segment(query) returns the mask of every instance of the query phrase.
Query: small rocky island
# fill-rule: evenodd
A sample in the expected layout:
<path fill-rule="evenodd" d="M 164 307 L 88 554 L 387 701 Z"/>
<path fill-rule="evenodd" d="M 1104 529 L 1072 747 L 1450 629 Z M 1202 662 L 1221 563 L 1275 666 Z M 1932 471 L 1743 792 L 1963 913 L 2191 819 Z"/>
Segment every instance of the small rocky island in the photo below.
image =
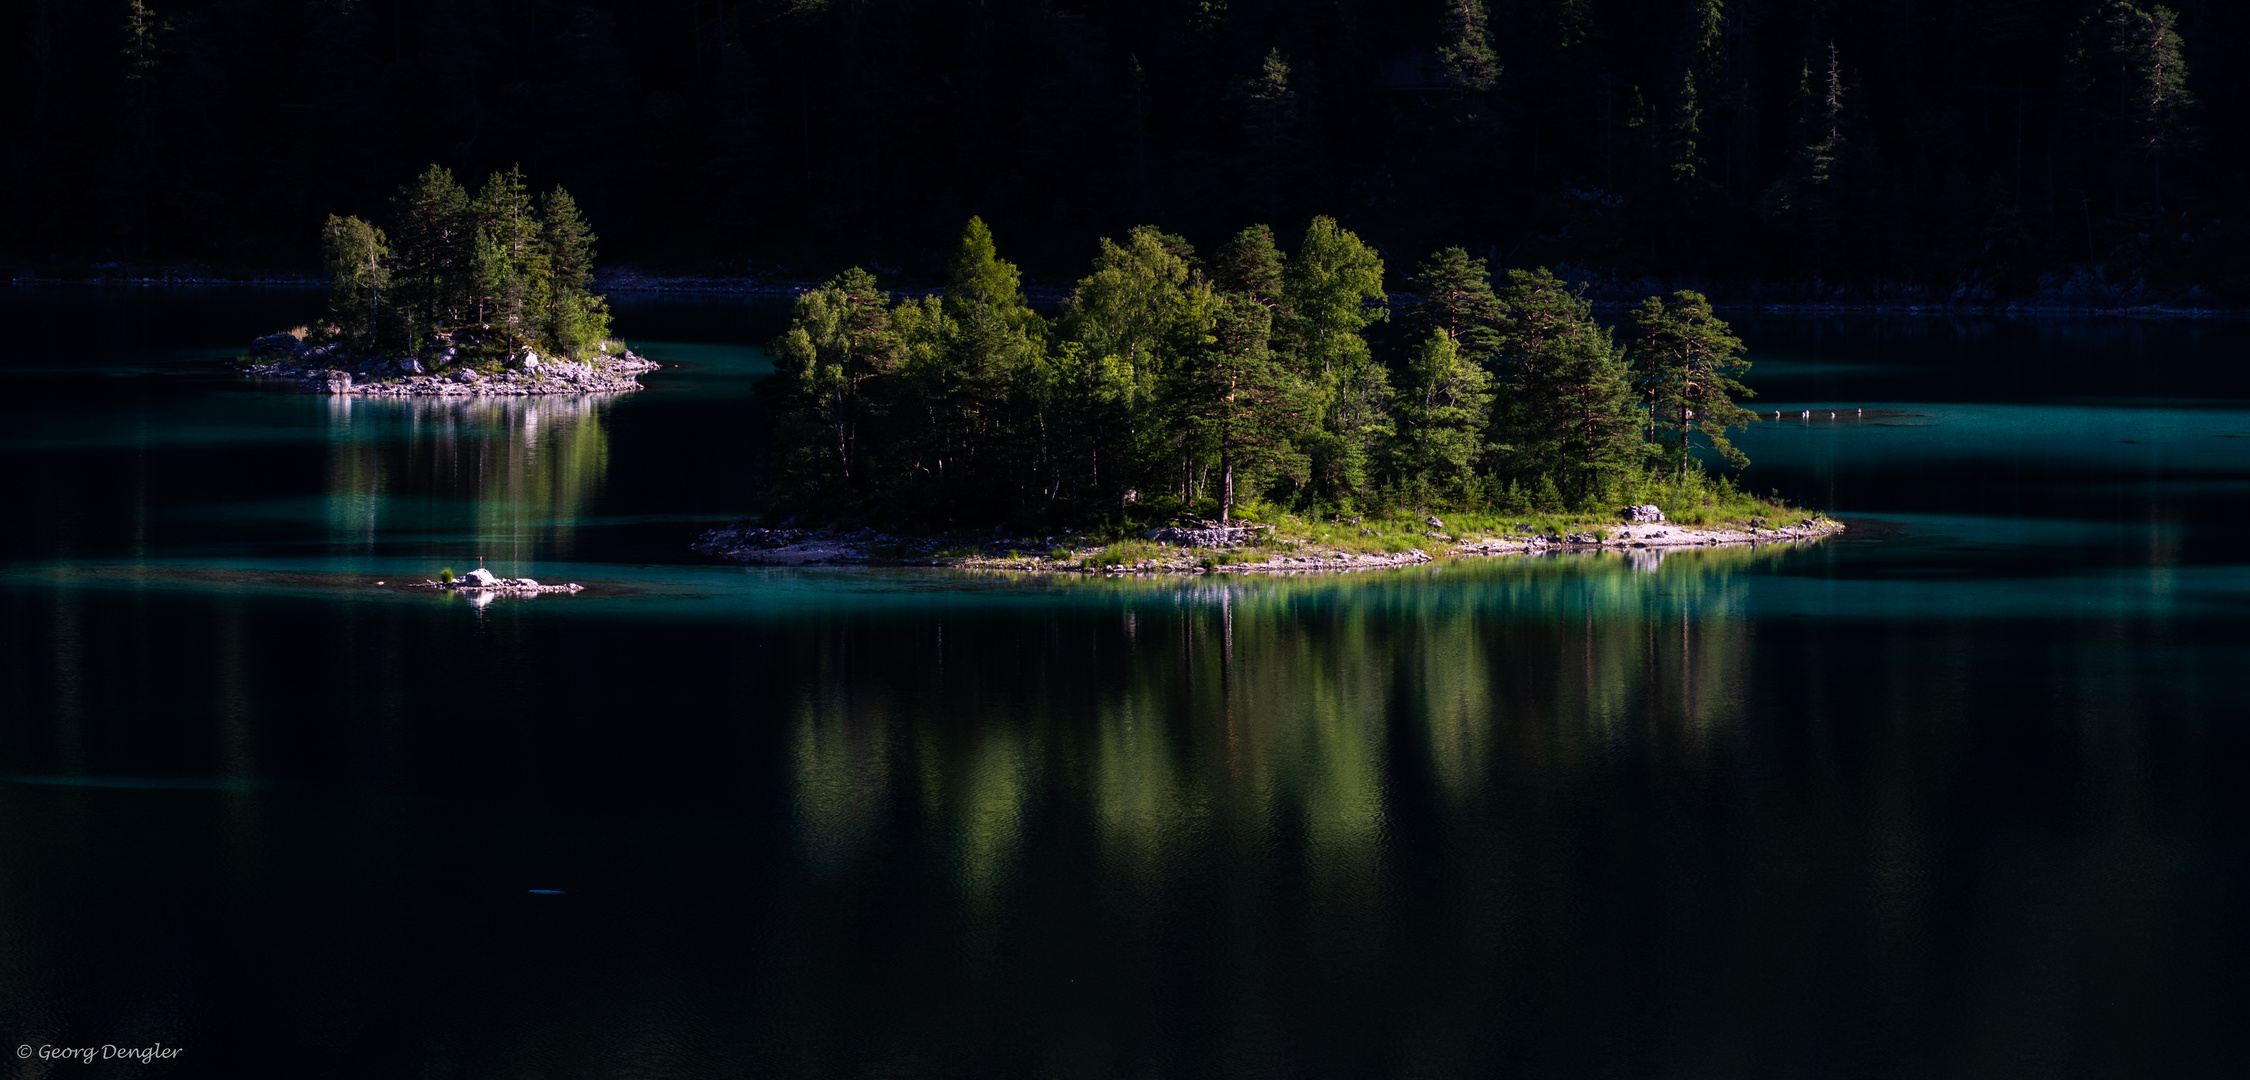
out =
<path fill-rule="evenodd" d="M 450 335 L 433 335 L 428 346 L 428 362 L 417 356 L 354 355 L 342 344 L 312 344 L 294 330 L 258 338 L 252 344 L 242 368 L 249 376 L 288 379 L 310 390 L 332 394 L 375 396 L 470 396 L 613 393 L 642 389 L 638 376 L 661 366 L 617 342 L 613 353 L 601 349 L 583 361 L 541 355 L 528 348 L 500 362 L 468 363 Z"/>
<path fill-rule="evenodd" d="M 248 375 L 292 380 L 311 390 L 340 395 L 391 396 L 478 396 L 611 393 L 641 389 L 637 376 L 659 367 L 610 335 L 605 298 L 592 294 L 595 237 L 567 191 L 557 187 L 535 201 L 519 168 L 492 175 L 474 197 L 446 170 L 433 165 L 395 198 L 388 232 L 358 217 L 330 216 L 320 236 L 330 283 L 325 319 L 256 339 L 237 362 Z"/>
<path fill-rule="evenodd" d="M 560 585 L 544 585 L 535 580 L 527 578 L 501 578 L 480 567 L 456 577 L 448 571 L 438 580 L 426 580 L 408 587 L 438 589 L 475 595 L 534 595 L 546 593 L 576 593 L 584 590 L 577 582 Z"/>

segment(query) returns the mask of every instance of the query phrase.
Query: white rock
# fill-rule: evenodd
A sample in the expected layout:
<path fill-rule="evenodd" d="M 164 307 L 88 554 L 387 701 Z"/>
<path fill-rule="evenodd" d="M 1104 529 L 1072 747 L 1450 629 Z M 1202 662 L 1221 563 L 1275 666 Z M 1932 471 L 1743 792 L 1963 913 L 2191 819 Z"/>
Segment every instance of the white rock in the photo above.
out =
<path fill-rule="evenodd" d="M 496 582 L 495 576 L 482 567 L 466 572 L 461 579 L 469 584 L 480 587 L 492 587 Z"/>

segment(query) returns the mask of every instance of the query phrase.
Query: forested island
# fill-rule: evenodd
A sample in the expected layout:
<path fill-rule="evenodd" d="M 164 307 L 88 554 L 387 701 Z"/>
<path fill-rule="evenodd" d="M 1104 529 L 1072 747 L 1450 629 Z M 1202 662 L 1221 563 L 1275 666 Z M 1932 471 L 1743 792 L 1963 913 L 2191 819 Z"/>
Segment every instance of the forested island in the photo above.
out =
<path fill-rule="evenodd" d="M 1131 536 L 1212 548 L 1386 536 L 1382 521 L 1407 521 L 1408 533 L 1452 544 L 1492 533 L 1593 545 L 1613 538 L 1590 522 L 1736 527 L 1744 540 L 1795 512 L 1749 495 L 1703 463 L 1748 464 L 1727 433 L 1747 424 L 1744 348 L 1702 295 L 1684 290 L 1641 302 L 1618 334 L 1596 322 L 1591 303 L 1547 269 L 1508 271 L 1496 284 L 1485 262 L 1454 246 L 1432 253 L 1406 277 L 1405 348 L 1379 356 L 1365 331 L 1392 315 L 1383 258 L 1333 218 L 1317 217 L 1286 252 L 1267 225 L 1245 227 L 1206 259 L 1181 237 L 1147 226 L 1099 243 L 1093 265 L 1051 318 L 1034 311 L 982 219 L 971 218 L 961 235 L 942 294 L 893 297 L 865 269 L 850 270 L 799 298 L 759 397 L 770 414 L 774 478 L 767 516 L 785 529 L 838 520 L 895 538 L 985 527 L 1074 537 L 1049 555 L 1076 558 L 1085 542 Z M 805 539 L 748 524 L 704 540 L 705 549 L 743 554 Z"/>
<path fill-rule="evenodd" d="M 592 293 L 595 236 L 567 191 L 558 186 L 535 202 L 519 168 L 492 175 L 474 198 L 443 168 L 433 164 L 395 199 L 390 233 L 356 216 L 331 215 L 321 228 L 321 244 L 330 284 L 325 319 L 257 339 L 240 362 L 250 374 L 292 378 L 329 393 L 386 396 L 586 393 L 638 390 L 637 375 L 656 366 L 609 335 L 605 299 Z"/>

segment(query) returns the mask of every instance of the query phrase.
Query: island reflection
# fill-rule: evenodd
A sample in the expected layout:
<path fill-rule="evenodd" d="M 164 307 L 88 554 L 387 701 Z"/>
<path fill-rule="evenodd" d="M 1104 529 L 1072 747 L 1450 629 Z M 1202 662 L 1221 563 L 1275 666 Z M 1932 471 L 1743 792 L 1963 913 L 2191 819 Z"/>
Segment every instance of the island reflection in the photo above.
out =
<path fill-rule="evenodd" d="M 424 532 L 434 555 L 458 558 L 456 535 L 477 536 L 478 552 L 489 560 L 527 568 L 538 558 L 567 558 L 581 514 L 596 500 L 606 482 L 610 453 L 605 398 L 581 396 L 441 399 L 329 399 L 330 432 L 326 484 L 326 521 L 334 540 L 371 545 L 405 531 Z"/>

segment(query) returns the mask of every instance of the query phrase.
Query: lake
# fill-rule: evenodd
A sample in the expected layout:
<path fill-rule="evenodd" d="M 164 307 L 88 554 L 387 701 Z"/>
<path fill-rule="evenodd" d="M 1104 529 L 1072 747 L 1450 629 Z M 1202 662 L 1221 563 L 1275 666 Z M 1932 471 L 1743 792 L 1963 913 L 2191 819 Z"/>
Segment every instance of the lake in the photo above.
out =
<path fill-rule="evenodd" d="M 1339 578 L 1022 581 L 933 570 L 739 569 L 690 554 L 692 536 L 743 511 L 758 481 L 752 386 L 786 306 L 769 298 L 620 298 L 617 330 L 666 367 L 633 396 L 606 400 L 340 401 L 227 375 L 214 361 L 318 309 L 303 290 L 82 289 L 0 293 L 18 337 L 0 376 L 0 1037 L 28 1047 L 181 1047 L 171 1062 L 22 1062 L 11 1075 L 1429 1077 L 2227 1076 L 2243 1068 L 2246 848 L 2244 671 L 2250 671 L 2250 323 L 1859 316 L 1740 317 L 1766 419 L 1738 440 L 1754 462 L 1742 479 L 1853 525 L 1814 547 L 1463 562 Z M 481 560 L 500 574 L 588 585 L 585 594 L 475 601 L 396 587 Z"/>

